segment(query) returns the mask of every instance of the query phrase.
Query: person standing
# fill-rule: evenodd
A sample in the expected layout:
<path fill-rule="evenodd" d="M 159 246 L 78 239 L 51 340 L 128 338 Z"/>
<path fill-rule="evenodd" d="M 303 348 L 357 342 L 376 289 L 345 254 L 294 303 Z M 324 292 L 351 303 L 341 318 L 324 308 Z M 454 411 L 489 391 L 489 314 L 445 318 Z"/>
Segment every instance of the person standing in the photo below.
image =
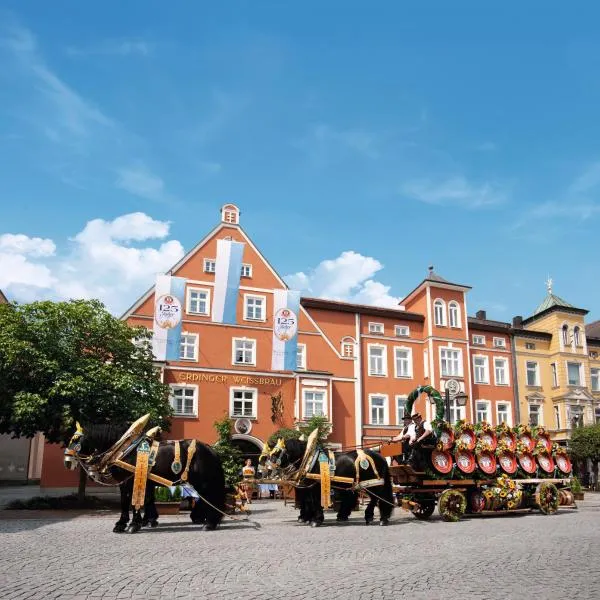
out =
<path fill-rule="evenodd" d="M 247 501 L 250 505 L 252 499 L 253 485 L 253 481 L 255 477 L 255 469 L 250 458 L 247 458 L 242 470 L 243 484 L 243 488 L 245 493 L 247 497 Z"/>
<path fill-rule="evenodd" d="M 429 422 L 423 419 L 420 413 L 414 412 L 412 417 L 415 427 L 415 438 L 409 442 L 412 450 L 409 461 L 415 470 L 423 470 L 423 465 L 424 459 L 430 455 L 431 451 L 435 445 L 435 439 L 432 426 Z"/>

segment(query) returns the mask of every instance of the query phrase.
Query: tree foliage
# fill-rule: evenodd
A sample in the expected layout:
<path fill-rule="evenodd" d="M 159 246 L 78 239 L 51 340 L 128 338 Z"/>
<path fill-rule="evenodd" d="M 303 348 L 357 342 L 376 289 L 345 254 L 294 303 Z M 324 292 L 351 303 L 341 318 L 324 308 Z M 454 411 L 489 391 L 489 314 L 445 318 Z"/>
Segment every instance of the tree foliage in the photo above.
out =
<path fill-rule="evenodd" d="M 217 432 L 218 438 L 213 448 L 221 460 L 225 477 L 225 483 L 227 487 L 231 487 L 240 481 L 240 473 L 243 464 L 242 455 L 239 449 L 233 446 L 231 434 L 232 421 L 226 414 L 221 419 L 214 422 L 214 426 Z"/>
<path fill-rule="evenodd" d="M 325 442 L 331 431 L 331 424 L 326 416 L 319 415 L 315 415 L 299 426 L 300 431 L 306 438 L 316 429 L 318 429 L 318 440 L 321 442 Z"/>
<path fill-rule="evenodd" d="M 0 304 L 0 433 L 12 433 L 17 436 L 31 437 L 41 430 L 50 442 L 65 442 L 72 435 L 75 422 L 94 423 L 130 422 L 147 413 L 151 413 L 151 422 L 168 430 L 172 410 L 168 401 L 168 387 L 161 382 L 153 363 L 150 332 L 144 327 L 133 328 L 110 314 L 99 301 L 74 300 L 67 302 L 36 302 L 29 304 Z"/>
<path fill-rule="evenodd" d="M 277 443 L 278 439 L 282 438 L 284 440 L 293 439 L 297 439 L 301 436 L 301 432 L 296 429 L 285 428 L 281 428 L 277 430 L 268 438 L 267 443 L 271 448 Z"/>
<path fill-rule="evenodd" d="M 600 424 L 596 424 L 574 428 L 572 431 L 571 439 L 569 443 L 569 447 L 571 455 L 574 459 L 579 460 L 589 459 L 595 462 L 600 461 Z"/>

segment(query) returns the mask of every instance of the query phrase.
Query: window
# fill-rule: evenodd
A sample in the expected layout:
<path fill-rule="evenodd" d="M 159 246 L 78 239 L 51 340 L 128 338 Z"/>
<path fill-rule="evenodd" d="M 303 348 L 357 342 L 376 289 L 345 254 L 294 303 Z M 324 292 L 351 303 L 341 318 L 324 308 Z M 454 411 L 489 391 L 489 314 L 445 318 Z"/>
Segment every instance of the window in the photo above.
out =
<path fill-rule="evenodd" d="M 596 407 L 595 410 L 595 422 L 596 424 L 600 424 L 600 407 Z"/>
<path fill-rule="evenodd" d="M 540 384 L 539 375 L 538 364 L 537 362 L 527 361 L 526 364 L 526 381 L 528 386 L 539 386 Z"/>
<path fill-rule="evenodd" d="M 215 259 L 211 259 L 205 258 L 204 261 L 204 272 L 207 273 L 215 273 L 216 267 L 216 261 Z"/>
<path fill-rule="evenodd" d="M 372 345 L 368 345 L 369 363 L 369 375 L 382 376 L 387 376 L 387 365 L 386 346 Z"/>
<path fill-rule="evenodd" d="M 182 334 L 180 340 L 180 358 L 184 360 L 197 360 L 197 351 L 198 335 L 194 334 Z"/>
<path fill-rule="evenodd" d="M 591 372 L 591 390 L 595 392 L 600 391 L 600 369 L 598 368 L 592 368 L 590 372 Z"/>
<path fill-rule="evenodd" d="M 536 347 L 535 343 L 530 342 L 526 342 L 525 344 L 525 348 L 528 350 L 535 350 L 536 348 Z"/>
<path fill-rule="evenodd" d="M 242 264 L 241 269 L 241 277 L 250 278 L 252 277 L 252 265 L 250 264 Z"/>
<path fill-rule="evenodd" d="M 369 333 L 378 334 L 383 334 L 384 332 L 384 324 L 380 323 L 369 322 L 368 327 Z"/>
<path fill-rule="evenodd" d="M 236 418 L 245 417 L 256 418 L 257 390 L 255 389 L 237 388 L 231 388 L 230 393 L 230 416 Z"/>
<path fill-rule="evenodd" d="M 481 345 L 481 346 L 485 345 L 485 336 L 481 335 L 473 335 L 472 340 L 473 345 Z"/>
<path fill-rule="evenodd" d="M 244 320 L 262 321 L 266 320 L 265 312 L 266 298 L 263 296 L 246 295 L 244 297 L 245 304 L 244 311 Z"/>
<path fill-rule="evenodd" d="M 462 353 L 460 350 L 449 348 L 440 348 L 441 370 L 442 376 L 462 376 Z"/>
<path fill-rule="evenodd" d="M 559 383 L 558 382 L 558 378 L 557 367 L 556 363 L 551 363 L 552 384 L 553 387 L 558 387 Z"/>
<path fill-rule="evenodd" d="M 237 224 L 238 222 L 238 210 L 226 209 L 222 212 L 224 212 L 223 221 L 232 224 Z"/>
<path fill-rule="evenodd" d="M 370 425 L 386 425 L 388 420 L 387 417 L 387 396 L 381 395 L 369 394 L 370 412 Z"/>
<path fill-rule="evenodd" d="M 555 424 L 557 430 L 560 429 L 560 411 L 559 406 L 555 406 L 554 408 Z"/>
<path fill-rule="evenodd" d="M 356 344 L 352 341 L 348 341 L 344 340 L 342 342 L 342 356 L 347 358 L 354 357 L 355 345 Z"/>
<path fill-rule="evenodd" d="M 509 424 L 509 409 L 510 407 L 508 403 L 502 403 L 498 402 L 497 405 L 497 424 L 505 423 Z"/>
<path fill-rule="evenodd" d="M 412 377 L 412 350 L 408 348 L 397 348 L 394 349 L 395 355 L 395 377 L 400 378 L 404 377 L 408 378 Z"/>
<path fill-rule="evenodd" d="M 561 329 L 562 335 L 562 342 L 564 346 L 570 345 L 569 344 L 568 324 L 567 326 L 566 324 L 562 326 L 562 331 Z"/>
<path fill-rule="evenodd" d="M 450 422 L 455 423 L 459 420 L 465 420 L 465 413 L 466 407 L 462 407 L 458 405 L 455 398 L 451 395 L 450 406 Z"/>
<path fill-rule="evenodd" d="M 322 390 L 303 390 L 304 410 L 304 418 L 309 419 L 314 416 L 324 416 L 326 413 L 326 392 Z"/>
<path fill-rule="evenodd" d="M 580 328 L 577 326 L 575 326 L 573 332 L 574 345 L 577 346 L 581 346 Z"/>
<path fill-rule="evenodd" d="M 430 369 L 429 360 L 429 352 L 426 350 L 424 350 L 423 355 L 424 375 L 425 378 L 429 378 L 429 367 Z"/>
<path fill-rule="evenodd" d="M 474 383 L 480 383 L 487 384 L 489 383 L 488 362 L 488 356 L 473 356 L 474 372 Z"/>
<path fill-rule="evenodd" d="M 589 357 L 592 359 L 598 359 L 598 352 L 594 351 L 590 351 L 592 352 L 589 352 Z"/>
<path fill-rule="evenodd" d="M 210 311 L 209 307 L 210 301 L 210 291 L 206 289 L 194 288 L 188 288 L 187 303 L 187 312 L 190 314 L 208 315 Z"/>
<path fill-rule="evenodd" d="M 495 385 L 509 385 L 508 368 L 508 360 L 504 358 L 494 358 Z"/>
<path fill-rule="evenodd" d="M 569 411 L 569 417 L 570 427 L 573 428 L 580 427 L 584 425 L 584 416 L 583 407 L 578 405 L 573 405 L 568 407 Z"/>
<path fill-rule="evenodd" d="M 197 416 L 197 386 L 172 385 L 170 391 L 170 403 L 176 416 Z"/>
<path fill-rule="evenodd" d="M 410 335 L 410 330 L 408 326 L 395 325 L 395 335 L 398 337 L 409 337 Z"/>
<path fill-rule="evenodd" d="M 297 344 L 297 355 L 296 368 L 299 370 L 306 370 L 306 344 Z"/>
<path fill-rule="evenodd" d="M 434 303 L 434 321 L 437 326 L 446 326 L 446 315 L 445 304 L 443 300 L 437 299 Z"/>
<path fill-rule="evenodd" d="M 494 337 L 493 340 L 493 346 L 497 348 L 506 348 L 506 340 L 503 338 L 498 337 Z"/>
<path fill-rule="evenodd" d="M 532 426 L 536 426 L 541 425 L 540 416 L 541 416 L 540 405 L 529 405 L 529 424 Z"/>
<path fill-rule="evenodd" d="M 578 386 L 581 385 L 581 363 L 576 363 L 568 362 L 567 365 L 568 385 Z"/>
<path fill-rule="evenodd" d="M 398 425 L 402 424 L 402 420 L 406 412 L 406 408 L 407 396 L 396 396 L 396 422 Z"/>
<path fill-rule="evenodd" d="M 256 340 L 241 338 L 233 338 L 233 357 L 232 364 L 252 365 L 256 365 Z"/>
<path fill-rule="evenodd" d="M 460 328 L 461 324 L 459 306 L 457 302 L 451 301 L 448 306 L 449 318 L 450 327 Z"/>
<path fill-rule="evenodd" d="M 476 401 L 476 410 L 477 422 L 481 423 L 482 422 L 489 422 L 489 418 L 488 401 Z"/>

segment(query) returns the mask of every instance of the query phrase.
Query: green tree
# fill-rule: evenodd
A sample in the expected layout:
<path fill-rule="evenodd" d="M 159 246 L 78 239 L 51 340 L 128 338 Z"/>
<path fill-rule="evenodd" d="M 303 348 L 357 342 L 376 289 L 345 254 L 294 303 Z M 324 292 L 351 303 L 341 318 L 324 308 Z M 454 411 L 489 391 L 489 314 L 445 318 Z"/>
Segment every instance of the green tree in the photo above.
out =
<path fill-rule="evenodd" d="M 73 300 L 68 302 L 36 302 L 29 304 L 0 304 L 0 433 L 11 433 L 17 437 L 33 437 L 38 431 L 43 433 L 48 441 L 65 443 L 73 433 L 76 421 L 84 424 L 128 423 L 147 413 L 151 413 L 151 423 L 168 429 L 172 410 L 168 401 L 168 387 L 161 382 L 153 361 L 150 332 L 144 327 L 133 328 L 111 315 L 100 301 Z M 85 490 L 85 473 L 80 478 L 80 494 Z"/>
<path fill-rule="evenodd" d="M 315 415 L 299 426 L 300 431 L 306 438 L 316 429 L 318 429 L 318 440 L 321 442 L 325 442 L 331 431 L 331 424 L 326 416 L 319 415 Z"/>
<path fill-rule="evenodd" d="M 285 428 L 281 428 L 277 430 L 268 438 L 267 443 L 271 448 L 276 444 L 279 438 L 283 438 L 284 440 L 291 439 L 298 439 L 302 434 L 299 430 L 295 429 Z"/>
<path fill-rule="evenodd" d="M 569 442 L 569 448 L 572 458 L 579 461 L 591 460 L 593 466 L 594 478 L 595 482 L 598 482 L 598 468 L 600 460 L 600 424 L 595 424 L 574 428 L 572 431 L 571 439 Z"/>
<path fill-rule="evenodd" d="M 231 431 L 232 425 L 231 419 L 226 414 L 223 418 L 214 422 L 214 426 L 217 432 L 218 439 L 213 446 L 213 448 L 221 460 L 225 477 L 225 483 L 227 487 L 232 487 L 241 480 L 240 473 L 243 465 L 242 454 L 232 443 Z"/>

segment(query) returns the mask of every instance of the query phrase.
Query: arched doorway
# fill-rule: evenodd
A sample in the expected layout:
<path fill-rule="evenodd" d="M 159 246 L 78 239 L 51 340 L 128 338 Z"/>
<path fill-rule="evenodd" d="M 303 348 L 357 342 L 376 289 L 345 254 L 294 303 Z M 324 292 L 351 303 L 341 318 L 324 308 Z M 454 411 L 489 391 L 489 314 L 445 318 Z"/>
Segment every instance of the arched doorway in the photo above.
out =
<path fill-rule="evenodd" d="M 253 465 L 257 470 L 258 464 L 258 459 L 262 451 L 263 443 L 260 439 L 254 437 L 246 434 L 234 434 L 232 437 L 232 445 L 238 449 L 242 454 L 244 461 L 249 457 L 252 461 Z"/>

